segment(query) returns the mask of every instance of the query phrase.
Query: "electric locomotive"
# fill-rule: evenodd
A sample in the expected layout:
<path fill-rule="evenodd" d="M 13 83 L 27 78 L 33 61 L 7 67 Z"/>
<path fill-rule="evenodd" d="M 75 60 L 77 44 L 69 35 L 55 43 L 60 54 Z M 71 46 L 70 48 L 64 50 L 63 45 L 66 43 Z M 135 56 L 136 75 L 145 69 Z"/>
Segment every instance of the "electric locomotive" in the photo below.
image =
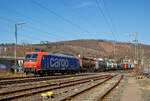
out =
<path fill-rule="evenodd" d="M 79 61 L 75 57 L 67 55 L 59 54 L 49 54 L 46 52 L 27 52 L 26 55 L 24 63 L 24 72 L 27 73 L 31 73 L 43 75 L 46 74 L 50 75 L 56 73 L 75 73 L 80 71 L 81 70 Z"/>

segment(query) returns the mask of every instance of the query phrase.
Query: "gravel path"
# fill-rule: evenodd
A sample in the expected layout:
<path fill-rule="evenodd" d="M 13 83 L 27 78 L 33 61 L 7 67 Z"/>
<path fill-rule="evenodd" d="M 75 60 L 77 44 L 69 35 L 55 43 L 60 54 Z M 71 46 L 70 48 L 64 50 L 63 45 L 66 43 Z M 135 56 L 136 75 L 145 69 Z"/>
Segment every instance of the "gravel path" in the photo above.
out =
<path fill-rule="evenodd" d="M 150 79 L 145 77 L 146 78 L 140 79 L 138 80 L 139 86 L 140 84 L 140 88 L 142 95 L 141 93 L 142 97 L 142 101 L 150 101 Z"/>
<path fill-rule="evenodd" d="M 131 77 L 129 77 L 127 86 L 123 93 L 121 100 L 122 101 L 142 101 L 141 98 L 141 93 L 139 89 L 139 86 L 135 78 Z"/>

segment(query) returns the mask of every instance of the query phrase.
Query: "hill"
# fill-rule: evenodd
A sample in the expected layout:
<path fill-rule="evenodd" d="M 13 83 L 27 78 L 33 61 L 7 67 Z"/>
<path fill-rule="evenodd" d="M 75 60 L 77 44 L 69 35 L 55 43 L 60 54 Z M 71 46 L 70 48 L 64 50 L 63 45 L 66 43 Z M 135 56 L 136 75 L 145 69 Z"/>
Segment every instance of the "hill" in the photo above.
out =
<path fill-rule="evenodd" d="M 114 56 L 118 58 L 120 58 L 126 56 L 133 58 L 134 56 L 135 47 L 134 44 L 130 43 L 126 43 L 110 41 L 102 40 L 94 40 L 91 39 L 87 40 L 73 40 L 69 41 L 53 42 L 41 42 L 41 44 L 28 44 L 18 45 L 17 48 L 17 55 L 22 57 L 23 55 L 24 57 L 25 52 L 29 51 L 33 51 L 44 50 L 50 53 L 60 53 L 72 55 L 79 55 L 79 54 L 86 57 L 101 57 L 114 58 Z M 0 47 L 3 47 L 3 50 L 2 55 L 9 56 L 14 56 L 14 44 L 1 44 Z M 144 49 L 144 54 L 148 59 L 150 56 L 150 46 L 148 45 L 139 44 L 138 47 L 139 54 L 138 55 L 140 56 L 142 52 L 142 49 Z M 5 48 L 7 49 L 4 49 Z"/>

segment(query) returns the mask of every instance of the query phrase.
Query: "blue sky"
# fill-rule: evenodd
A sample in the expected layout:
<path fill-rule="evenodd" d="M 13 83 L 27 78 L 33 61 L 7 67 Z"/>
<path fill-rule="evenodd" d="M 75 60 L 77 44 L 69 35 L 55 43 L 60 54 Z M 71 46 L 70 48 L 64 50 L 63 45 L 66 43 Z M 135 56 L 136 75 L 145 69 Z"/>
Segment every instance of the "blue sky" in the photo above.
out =
<path fill-rule="evenodd" d="M 59 41 L 71 40 L 82 39 L 100 39 L 113 40 L 125 42 L 134 40 L 134 36 L 130 37 L 131 38 L 127 37 L 127 34 L 133 34 L 138 31 L 138 38 L 140 43 L 150 44 L 149 38 L 150 36 L 150 19 L 149 21 L 150 15 L 150 0 L 0 0 L 0 13 L 1 11 L 0 18 L 0 43 L 14 43 L 14 27 L 15 23 L 22 22 L 26 21 L 26 24 L 20 25 L 18 27 L 18 41 L 20 44 L 24 42 L 27 43 L 40 43 L 40 41 L 48 41 L 52 42 Z M 97 5 L 96 1 L 100 1 Z"/>

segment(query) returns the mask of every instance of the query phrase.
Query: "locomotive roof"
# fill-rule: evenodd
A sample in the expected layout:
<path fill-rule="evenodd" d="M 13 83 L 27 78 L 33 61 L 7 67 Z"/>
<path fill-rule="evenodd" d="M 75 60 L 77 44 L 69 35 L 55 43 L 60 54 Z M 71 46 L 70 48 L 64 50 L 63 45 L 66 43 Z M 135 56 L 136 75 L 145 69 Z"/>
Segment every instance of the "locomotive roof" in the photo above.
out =
<path fill-rule="evenodd" d="M 63 54 L 55 53 L 56 54 L 50 53 L 47 55 L 51 55 L 64 57 L 75 58 L 74 56 L 67 55 Z"/>

